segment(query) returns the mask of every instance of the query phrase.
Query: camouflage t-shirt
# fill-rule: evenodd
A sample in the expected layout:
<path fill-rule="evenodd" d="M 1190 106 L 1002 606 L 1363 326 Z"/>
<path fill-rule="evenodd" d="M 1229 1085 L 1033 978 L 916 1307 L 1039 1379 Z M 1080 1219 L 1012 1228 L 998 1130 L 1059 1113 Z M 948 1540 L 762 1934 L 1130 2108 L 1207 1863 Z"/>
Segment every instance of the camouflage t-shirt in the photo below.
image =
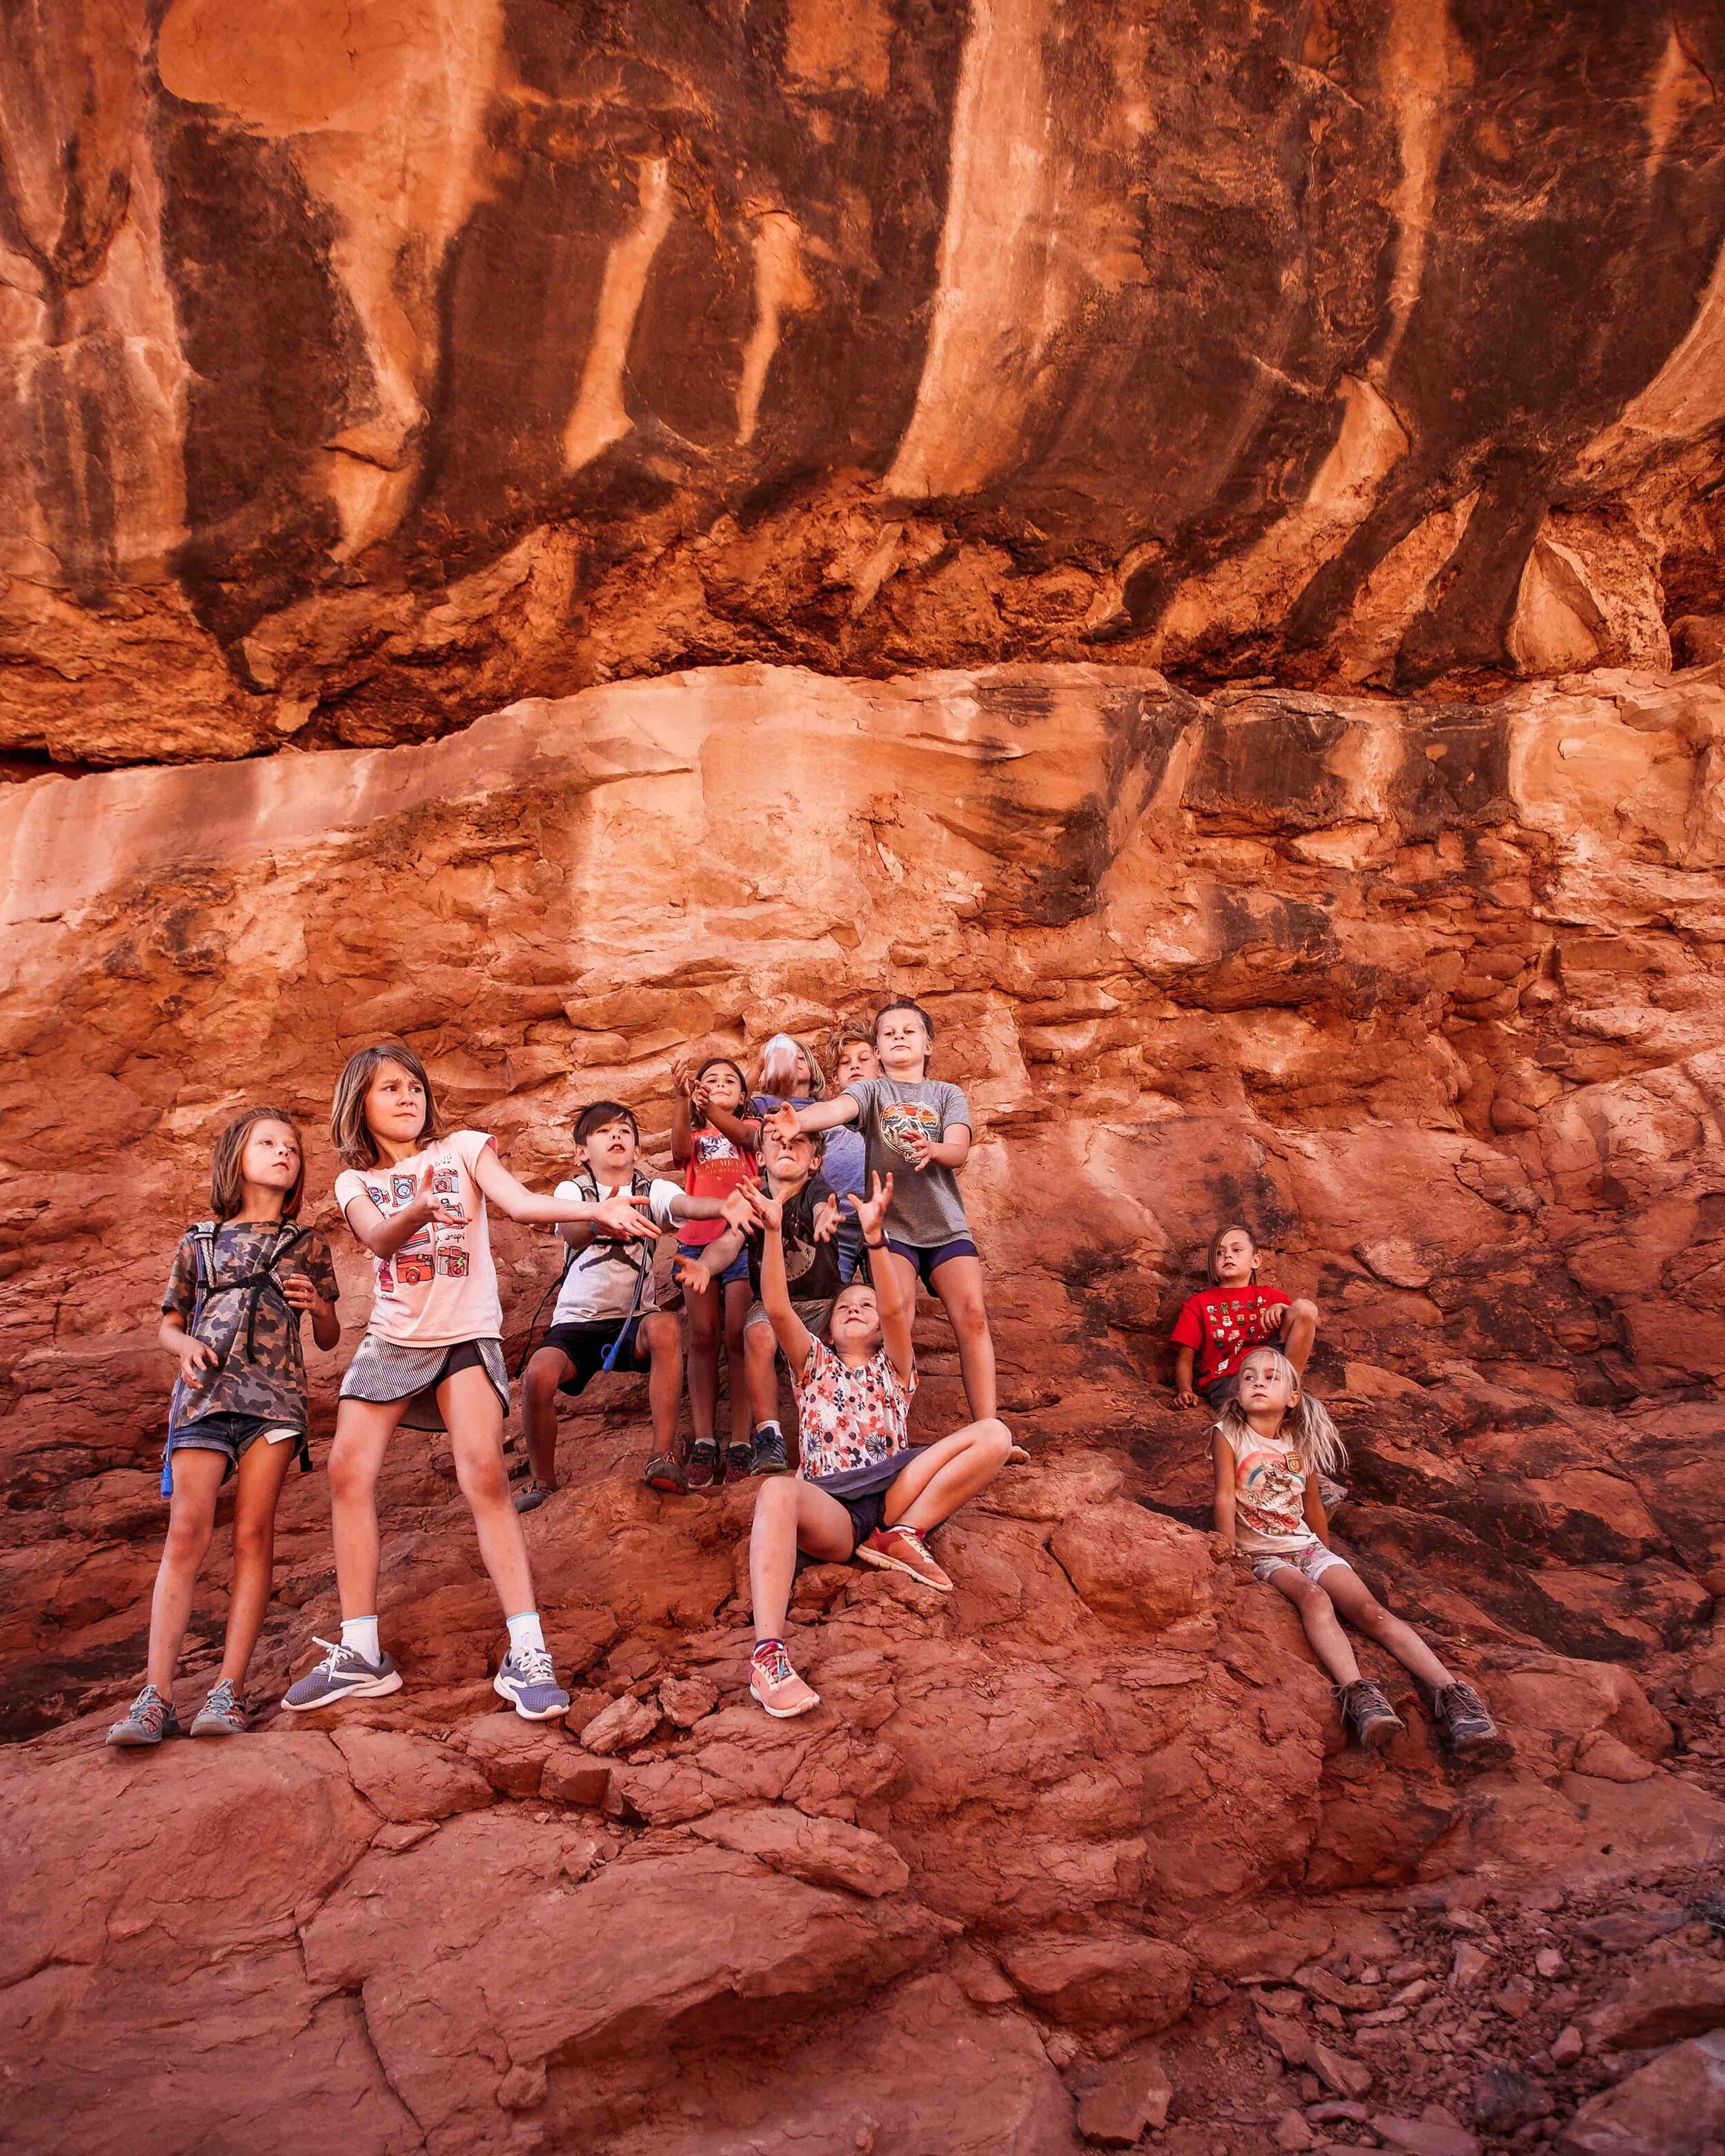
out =
<path fill-rule="evenodd" d="M 257 1296 L 251 1354 L 247 1354 L 247 1328 L 254 1290 L 222 1286 L 264 1270 L 279 1252 L 278 1279 L 296 1272 L 308 1275 L 320 1295 L 333 1301 L 339 1292 L 329 1245 L 321 1231 L 307 1230 L 295 1239 L 281 1224 L 229 1222 L 220 1225 L 213 1251 L 213 1287 L 207 1286 L 195 1333 L 223 1358 L 220 1372 L 195 1388 L 176 1381 L 170 1407 L 170 1428 L 182 1428 L 213 1413 L 255 1415 L 280 1427 L 303 1430 L 306 1424 L 306 1384 L 299 1313 L 275 1290 L 265 1286 Z M 191 1333 L 199 1276 L 196 1236 L 188 1230 L 177 1250 L 161 1308 L 178 1317 Z"/>

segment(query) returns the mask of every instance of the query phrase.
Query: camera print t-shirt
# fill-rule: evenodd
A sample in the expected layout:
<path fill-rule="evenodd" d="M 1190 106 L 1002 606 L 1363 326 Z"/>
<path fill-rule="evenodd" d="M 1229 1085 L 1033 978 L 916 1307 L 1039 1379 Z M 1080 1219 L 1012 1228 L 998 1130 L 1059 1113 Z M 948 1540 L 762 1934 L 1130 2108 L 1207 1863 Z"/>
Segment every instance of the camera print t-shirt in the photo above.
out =
<path fill-rule="evenodd" d="M 634 1307 L 641 1314 L 657 1308 L 657 1292 L 653 1274 L 655 1243 L 644 1238 L 622 1240 L 596 1234 L 584 1247 L 574 1251 L 558 1294 L 552 1322 L 556 1325 L 622 1324 Z M 648 1213 L 655 1226 L 662 1230 L 673 1225 L 672 1204 L 681 1194 L 676 1183 L 656 1177 L 647 1185 Z M 557 1184 L 555 1197 L 591 1202 L 629 1194 L 629 1183 L 611 1186 L 582 1178 Z M 634 1301 L 638 1276 L 645 1270 L 639 1305 Z"/>
<path fill-rule="evenodd" d="M 691 1155 L 685 1167 L 685 1186 L 687 1195 L 723 1200 L 737 1184 L 755 1179 L 758 1165 L 757 1154 L 740 1147 L 715 1127 L 709 1126 L 692 1131 Z M 728 1224 L 722 1219 L 684 1220 L 679 1224 L 680 1240 L 692 1248 L 701 1248 L 725 1232 Z"/>
<path fill-rule="evenodd" d="M 432 1164 L 431 1190 L 441 1202 L 437 1213 L 389 1258 L 373 1258 L 375 1293 L 368 1332 L 403 1348 L 444 1348 L 501 1336 L 501 1312 L 495 1270 L 490 1247 L 485 1201 L 473 1178 L 474 1165 L 491 1139 L 488 1133 L 465 1130 L 436 1141 L 399 1163 L 343 1171 L 336 1179 L 335 1195 L 344 1213 L 355 1199 L 364 1196 L 388 1219 L 412 1202 L 421 1168 Z"/>
<path fill-rule="evenodd" d="M 1277 1341 L 1290 1298 L 1279 1289 L 1250 1283 L 1239 1286 L 1214 1286 L 1193 1294 L 1183 1305 L 1171 1333 L 1173 1343 L 1198 1351 L 1194 1382 L 1201 1388 L 1235 1372 L 1250 1351 Z"/>
<path fill-rule="evenodd" d="M 971 1114 L 964 1091 L 948 1082 L 929 1080 L 906 1082 L 885 1077 L 853 1081 L 843 1091 L 858 1102 L 870 1190 L 874 1175 L 894 1177 L 894 1189 L 884 1224 L 886 1235 L 917 1249 L 934 1248 L 971 1233 L 952 1168 L 932 1163 L 919 1173 L 912 1164 L 905 1141 L 916 1132 L 937 1143 L 952 1127 L 971 1127 Z"/>
<path fill-rule="evenodd" d="M 1235 1470 L 1235 1540 L 1240 1550 L 1249 1555 L 1286 1554 L 1311 1547 L 1318 1539 L 1304 1518 L 1303 1502 L 1307 1476 L 1296 1454 L 1250 1431 L 1235 1437 L 1220 1422 L 1214 1426 L 1234 1455 Z"/>

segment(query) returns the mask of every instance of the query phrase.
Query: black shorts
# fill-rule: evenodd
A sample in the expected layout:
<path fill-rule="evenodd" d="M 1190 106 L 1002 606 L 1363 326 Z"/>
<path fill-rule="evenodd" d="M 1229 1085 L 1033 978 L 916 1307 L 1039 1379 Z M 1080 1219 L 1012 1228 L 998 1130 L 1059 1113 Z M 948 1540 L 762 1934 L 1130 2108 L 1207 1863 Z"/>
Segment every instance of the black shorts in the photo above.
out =
<path fill-rule="evenodd" d="M 915 1266 L 923 1286 L 933 1291 L 933 1274 L 949 1260 L 961 1257 L 978 1257 L 976 1244 L 966 1235 L 933 1246 L 915 1246 L 891 1235 L 886 1239 L 887 1248 Z"/>
<path fill-rule="evenodd" d="M 574 1366 L 572 1374 L 559 1383 L 559 1391 L 572 1396 L 579 1394 L 593 1377 L 602 1373 L 607 1358 L 621 1331 L 624 1335 L 612 1365 L 615 1370 L 633 1369 L 640 1361 L 639 1317 L 624 1327 L 614 1320 L 594 1323 L 552 1324 L 539 1345 L 561 1352 Z"/>

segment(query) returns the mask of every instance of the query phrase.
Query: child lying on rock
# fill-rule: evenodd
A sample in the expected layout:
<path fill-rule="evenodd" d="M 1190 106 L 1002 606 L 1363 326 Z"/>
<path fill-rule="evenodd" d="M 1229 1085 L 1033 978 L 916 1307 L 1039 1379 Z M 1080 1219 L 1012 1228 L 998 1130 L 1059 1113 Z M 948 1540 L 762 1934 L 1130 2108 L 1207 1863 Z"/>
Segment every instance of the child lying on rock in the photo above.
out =
<path fill-rule="evenodd" d="M 841 1288 L 835 1234 L 837 1221 L 832 1192 L 818 1172 L 824 1147 L 821 1134 L 800 1132 L 792 1139 L 770 1126 L 762 1132 L 761 1188 L 780 1205 L 784 1265 L 794 1312 L 809 1334 L 818 1337 L 827 1329 L 834 1300 Z M 747 1187 L 739 1187 L 726 1203 L 731 1209 L 726 1229 L 697 1260 L 678 1259 L 675 1270 L 680 1286 L 693 1296 L 710 1296 L 740 1255 L 747 1264 L 752 1299 L 744 1323 L 744 1364 L 752 1414 L 754 1475 L 780 1475 L 789 1471 L 778 1404 L 778 1343 L 761 1294 L 764 1232 L 748 1201 Z"/>
<path fill-rule="evenodd" d="M 108 1731 L 109 1745 L 148 1748 L 181 1732 L 171 1694 L 198 1572 L 213 1537 L 218 1492 L 230 1474 L 236 1477 L 232 1584 L 221 1674 L 190 1728 L 194 1738 L 228 1736 L 247 1727 L 244 1679 L 270 1594 L 275 1509 L 290 1460 L 308 1467 L 306 1383 L 300 1327 L 309 1313 L 316 1344 L 327 1351 L 338 1343 L 337 1285 L 328 1243 L 320 1232 L 295 1225 L 303 1190 L 303 1152 L 296 1126 L 283 1111 L 259 1106 L 233 1120 L 216 1143 L 212 1167 L 210 1218 L 182 1237 L 162 1305 L 160 1343 L 179 1365 L 170 1405 L 162 1489 L 171 1505 L 167 1536 L 152 1599 L 146 1684 L 125 1718 Z"/>
<path fill-rule="evenodd" d="M 875 1175 L 870 1198 L 852 1201 L 875 1280 L 853 1279 L 834 1299 L 830 1322 L 831 1346 L 812 1335 L 793 1307 L 785 1269 L 781 1202 L 765 1193 L 750 1192 L 747 1199 L 763 1227 L 761 1299 L 796 1379 L 801 1460 L 798 1475 L 765 1482 L 757 1500 L 751 1535 L 750 1566 L 757 1645 L 751 1664 L 751 1691 L 771 1717 L 787 1719 L 817 1707 L 819 1697 L 793 1669 L 781 1635 L 799 1553 L 817 1562 L 843 1563 L 852 1558 L 900 1571 L 938 1593 L 951 1592 L 952 1581 L 930 1555 L 922 1537 L 980 1491 L 1005 1463 L 1012 1438 L 1004 1424 L 991 1416 L 975 1421 L 926 1446 L 909 1444 L 906 1420 L 916 1380 L 911 1348 L 911 1299 L 886 1250 L 883 1228 L 893 1185 Z"/>
<path fill-rule="evenodd" d="M 1331 1418 L 1318 1401 L 1302 1393 L 1292 1363 L 1276 1348 L 1258 1347 L 1238 1367 L 1236 1388 L 1214 1426 L 1214 1522 L 1227 1553 L 1246 1557 L 1258 1581 L 1271 1584 L 1296 1605 L 1314 1654 L 1338 1687 L 1340 1708 L 1348 1732 L 1367 1750 L 1376 1750 L 1405 1727 L 1378 1684 L 1363 1678 L 1340 1617 L 1388 1650 L 1417 1679 L 1432 1721 L 1452 1750 L 1473 1753 L 1502 1748 L 1497 1729 L 1472 1686 L 1455 1678 L 1410 1626 L 1379 1604 L 1350 1565 L 1327 1546 L 1327 1523 L 1317 1484 L 1318 1471 L 1343 1466 L 1346 1456 Z"/>
<path fill-rule="evenodd" d="M 514 1500 L 518 1512 L 536 1509 L 556 1486 L 557 1394 L 578 1396 L 601 1370 L 649 1368 L 649 1404 L 655 1443 L 644 1474 L 649 1487 L 675 1494 L 687 1490 L 686 1473 L 676 1456 L 675 1430 L 683 1386 L 683 1330 L 676 1316 L 657 1308 L 653 1244 L 634 1233 L 620 1237 L 588 1219 L 565 1224 L 556 1231 L 568 1250 L 550 1326 L 525 1367 L 522 1411 L 532 1479 Z M 669 1179 L 647 1177 L 638 1167 L 639 1131 L 635 1114 L 622 1103 L 605 1100 L 583 1109 L 573 1127 L 581 1172 L 557 1187 L 553 1196 L 594 1204 L 627 1194 L 643 1204 L 655 1229 L 688 1219 L 721 1220 L 722 1207 L 716 1199 L 693 1197 Z"/>

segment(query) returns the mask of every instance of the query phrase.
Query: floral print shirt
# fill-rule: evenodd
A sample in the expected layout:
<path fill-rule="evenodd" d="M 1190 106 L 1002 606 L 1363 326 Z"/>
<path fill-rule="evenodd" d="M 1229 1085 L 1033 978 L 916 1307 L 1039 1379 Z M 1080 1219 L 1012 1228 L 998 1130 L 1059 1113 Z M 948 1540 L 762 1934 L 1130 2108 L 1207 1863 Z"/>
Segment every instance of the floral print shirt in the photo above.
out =
<path fill-rule="evenodd" d="M 901 1378 L 883 1346 L 860 1368 L 848 1367 L 824 1341 L 811 1337 L 809 1354 L 796 1383 L 803 1476 L 814 1482 L 875 1464 L 907 1447 L 907 1419 L 917 1382 L 914 1366 L 907 1380 Z"/>

